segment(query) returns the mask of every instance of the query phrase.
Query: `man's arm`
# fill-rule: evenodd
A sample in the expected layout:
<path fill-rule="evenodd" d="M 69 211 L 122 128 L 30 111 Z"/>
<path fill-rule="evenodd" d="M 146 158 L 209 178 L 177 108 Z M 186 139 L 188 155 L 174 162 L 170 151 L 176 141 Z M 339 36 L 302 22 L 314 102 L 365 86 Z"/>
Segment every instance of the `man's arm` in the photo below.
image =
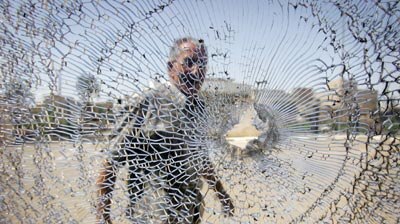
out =
<path fill-rule="evenodd" d="M 202 175 L 207 181 L 207 182 L 212 189 L 216 192 L 219 199 L 223 206 L 223 211 L 231 216 L 233 216 L 234 210 L 234 206 L 231 199 L 229 195 L 224 188 L 221 181 L 218 177 L 210 160 L 208 157 L 204 163 L 204 165 L 205 169 Z"/>
<path fill-rule="evenodd" d="M 204 170 L 201 174 L 206 180 L 209 186 L 216 192 L 218 197 L 220 201 L 223 206 L 223 211 L 228 214 L 228 215 L 233 216 L 234 210 L 234 206 L 232 202 L 231 198 L 224 188 L 224 187 L 221 181 L 217 175 L 214 169 L 214 167 L 208 156 L 205 156 L 203 163 Z M 200 99 L 196 98 L 195 99 L 194 103 L 195 101 L 197 111 L 193 110 L 195 109 L 187 108 L 187 109 L 190 113 L 190 111 L 194 112 L 197 116 L 197 117 L 204 118 L 206 113 L 206 109 L 204 101 Z"/>
<path fill-rule="evenodd" d="M 117 146 L 117 150 L 112 152 L 112 157 L 107 159 L 103 162 L 101 172 L 100 170 L 99 176 L 96 182 L 98 199 L 99 199 L 97 207 L 97 221 L 100 223 L 112 224 L 110 215 L 111 207 L 111 200 L 113 193 L 116 180 L 116 175 L 118 167 L 123 166 L 128 158 L 126 147 L 131 142 L 127 142 L 126 136 L 138 134 L 138 127 L 140 127 L 143 122 L 143 118 L 139 116 L 143 111 L 143 103 L 139 103 L 136 107 L 129 106 L 125 107 L 124 114 L 119 124 L 117 124 L 118 128 L 116 129 L 117 135 L 110 141 L 115 142 L 110 145 Z"/>
<path fill-rule="evenodd" d="M 110 212 L 111 208 L 111 199 L 116 179 L 116 172 L 113 165 L 111 164 L 109 160 L 105 160 L 103 163 L 103 168 L 100 172 L 99 176 L 96 183 L 98 190 L 99 203 L 97 207 L 97 219 L 99 223 L 102 223 L 111 224 Z"/>

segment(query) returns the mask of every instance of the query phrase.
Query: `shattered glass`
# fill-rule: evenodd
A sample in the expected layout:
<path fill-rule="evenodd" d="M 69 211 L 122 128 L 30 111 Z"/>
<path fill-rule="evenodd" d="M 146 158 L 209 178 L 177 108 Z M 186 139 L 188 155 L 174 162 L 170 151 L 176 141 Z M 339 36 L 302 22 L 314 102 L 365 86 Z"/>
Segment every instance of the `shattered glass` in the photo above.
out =
<path fill-rule="evenodd" d="M 400 7 L 399 1 L 285 0 L 221 0 L 81 1 L 16 1 L 2 0 L 0 4 L 0 159 L 0 223 L 302 223 L 400 223 L 400 168 L 399 164 L 400 118 Z M 178 38 L 185 38 L 199 46 L 190 57 L 182 58 L 182 51 L 173 49 Z M 174 85 L 170 74 L 177 74 L 175 81 L 186 87 Z M 195 69 L 205 72 L 204 76 L 189 71 Z"/>

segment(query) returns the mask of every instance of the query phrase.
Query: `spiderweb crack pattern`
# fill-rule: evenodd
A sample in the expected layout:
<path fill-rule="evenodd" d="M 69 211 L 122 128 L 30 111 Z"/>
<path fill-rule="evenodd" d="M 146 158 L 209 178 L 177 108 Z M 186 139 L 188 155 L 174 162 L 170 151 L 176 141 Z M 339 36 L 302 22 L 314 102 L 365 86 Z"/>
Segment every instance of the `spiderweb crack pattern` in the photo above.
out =
<path fill-rule="evenodd" d="M 396 1 L 319 1 L 297 0 L 270 1 L 228 0 L 177 1 L 167 0 L 135 1 L 5 1 L 0 1 L 0 113 L 0 223 L 90 223 L 112 221 L 116 223 L 304 223 L 326 222 L 339 223 L 399 223 L 399 190 L 400 44 L 400 4 Z M 181 42 L 195 45 L 184 48 Z M 185 37 L 189 40 L 176 42 Z"/>

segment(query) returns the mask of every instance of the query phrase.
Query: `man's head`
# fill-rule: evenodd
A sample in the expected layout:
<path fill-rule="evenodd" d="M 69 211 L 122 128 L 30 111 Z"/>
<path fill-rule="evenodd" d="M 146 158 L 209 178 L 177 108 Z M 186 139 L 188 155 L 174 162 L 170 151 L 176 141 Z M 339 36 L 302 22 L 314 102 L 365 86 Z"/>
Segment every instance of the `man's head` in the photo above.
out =
<path fill-rule="evenodd" d="M 205 46 L 203 40 L 196 40 L 190 37 L 184 37 L 186 38 L 181 38 L 175 41 L 170 51 L 170 56 L 168 64 L 168 72 L 171 81 L 180 91 L 186 95 L 196 95 L 200 89 L 204 81 L 206 73 L 207 68 L 207 51 Z"/>

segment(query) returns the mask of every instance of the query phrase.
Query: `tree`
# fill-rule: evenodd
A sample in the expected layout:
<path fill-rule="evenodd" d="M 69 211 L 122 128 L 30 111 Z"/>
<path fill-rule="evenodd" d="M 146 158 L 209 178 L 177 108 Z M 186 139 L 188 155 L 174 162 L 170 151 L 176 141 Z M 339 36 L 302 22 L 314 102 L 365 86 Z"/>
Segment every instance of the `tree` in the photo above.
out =
<path fill-rule="evenodd" d="M 94 75 L 90 74 L 84 74 L 80 76 L 79 75 L 76 85 L 77 92 L 79 96 L 82 101 L 87 101 L 91 102 L 95 96 L 96 97 L 97 97 L 100 91 L 100 84 Z"/>
<path fill-rule="evenodd" d="M 31 86 L 29 81 L 21 78 L 14 77 L 10 80 L 7 80 L 3 82 L 3 94 L 2 94 L 4 98 L 9 104 L 18 105 L 22 106 L 27 107 L 34 105 L 34 96 L 31 91 Z"/>
<path fill-rule="evenodd" d="M 34 96 L 31 90 L 31 85 L 29 80 L 24 79 L 19 76 L 15 76 L 8 79 L 3 79 L 1 85 L 1 90 L 0 97 L 1 101 L 5 101 L 0 106 L 0 112 L 2 115 L 0 121 L 0 129 L 5 130 L 0 132 L 5 135 L 1 137 L 0 146 L 8 141 L 13 142 L 20 142 L 24 139 L 27 134 L 26 126 L 29 126 L 32 120 L 30 109 L 34 104 Z M 4 133 L 13 133 L 9 136 Z"/>

